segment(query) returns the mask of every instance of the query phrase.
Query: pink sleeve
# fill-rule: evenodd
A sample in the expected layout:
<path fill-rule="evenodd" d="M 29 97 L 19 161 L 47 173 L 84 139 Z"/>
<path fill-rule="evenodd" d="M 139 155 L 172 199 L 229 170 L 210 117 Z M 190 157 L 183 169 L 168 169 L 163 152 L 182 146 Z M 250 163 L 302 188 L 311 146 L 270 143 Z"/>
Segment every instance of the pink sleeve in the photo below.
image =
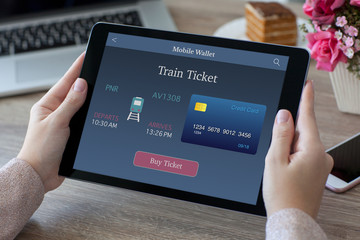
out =
<path fill-rule="evenodd" d="M 32 215 L 40 205 L 44 197 L 44 187 L 39 175 L 37 173 L 27 162 L 17 159 L 13 159 L 0 169 L 0 239 L 14 239 L 21 230 Z"/>
<path fill-rule="evenodd" d="M 281 240 L 285 239 L 300 240 L 306 240 L 310 239 L 315 240 L 325 240 L 327 239 L 326 235 L 320 227 L 313 218 L 304 212 L 298 209 L 284 209 L 277 212 L 270 216 L 267 221 L 266 226 L 266 240 Z"/>

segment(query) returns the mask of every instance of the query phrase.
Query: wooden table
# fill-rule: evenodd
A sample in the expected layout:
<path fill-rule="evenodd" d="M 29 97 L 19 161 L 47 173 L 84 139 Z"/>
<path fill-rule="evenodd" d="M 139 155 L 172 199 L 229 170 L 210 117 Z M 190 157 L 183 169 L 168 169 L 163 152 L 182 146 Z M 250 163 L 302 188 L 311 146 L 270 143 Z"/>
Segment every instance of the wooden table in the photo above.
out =
<path fill-rule="evenodd" d="M 47 194 L 43 203 L 19 235 L 17 239 L 122 239 L 264 239 L 265 218 L 223 209 L 156 196 L 113 187 L 105 186 L 67 179 L 61 187 L 54 191 Z M 214 0 L 165 0 L 180 31 L 212 35 L 216 29 L 227 22 L 244 15 L 244 2 L 237 0 L 218 1 Z M 341 113 L 337 108 L 327 72 L 317 72 L 312 61 L 309 78 L 315 80 L 316 102 L 316 115 L 322 141 L 327 148 L 343 140 L 360 131 L 360 116 Z M 330 239 L 360 239 L 360 188 L 359 186 L 344 194 L 337 194 L 325 190 L 318 221 Z M 29 111 L 31 107 L 44 93 L 33 94 L 0 99 L 0 167 L 16 155 L 22 144 L 26 131 Z M 291 9 L 296 12 L 298 16 L 305 17 L 299 4 L 290 4 Z"/>

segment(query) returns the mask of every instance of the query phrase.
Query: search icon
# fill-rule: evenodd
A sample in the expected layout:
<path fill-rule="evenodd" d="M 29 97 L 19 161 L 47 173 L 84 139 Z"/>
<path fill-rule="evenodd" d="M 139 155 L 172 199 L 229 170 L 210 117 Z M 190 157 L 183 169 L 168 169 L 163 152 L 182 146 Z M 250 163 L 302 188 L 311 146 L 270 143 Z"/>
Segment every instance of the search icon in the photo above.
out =
<path fill-rule="evenodd" d="M 273 61 L 274 64 L 279 66 L 280 68 L 280 60 L 277 58 L 276 57 Z"/>

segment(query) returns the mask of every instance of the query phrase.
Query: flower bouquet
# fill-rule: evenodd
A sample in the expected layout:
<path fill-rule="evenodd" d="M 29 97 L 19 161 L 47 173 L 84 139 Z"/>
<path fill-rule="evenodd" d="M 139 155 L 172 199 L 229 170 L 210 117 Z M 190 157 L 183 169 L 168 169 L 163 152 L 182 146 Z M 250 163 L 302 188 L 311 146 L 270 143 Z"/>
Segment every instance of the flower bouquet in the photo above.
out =
<path fill-rule="evenodd" d="M 306 26 L 301 27 L 307 34 L 308 46 L 311 52 L 311 57 L 317 61 L 316 67 L 320 70 L 324 70 L 329 72 L 338 106 L 341 111 L 360 114 L 360 16 L 360 0 L 306 0 L 303 9 L 306 15 L 310 16 L 313 29 L 309 30 Z"/>

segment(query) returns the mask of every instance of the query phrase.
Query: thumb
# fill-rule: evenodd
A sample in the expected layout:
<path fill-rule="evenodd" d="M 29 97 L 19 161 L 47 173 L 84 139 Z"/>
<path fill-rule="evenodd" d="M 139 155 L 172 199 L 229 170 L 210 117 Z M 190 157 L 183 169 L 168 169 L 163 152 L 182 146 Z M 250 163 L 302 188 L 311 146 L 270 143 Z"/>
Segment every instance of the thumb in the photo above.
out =
<path fill-rule="evenodd" d="M 287 164 L 289 160 L 289 157 L 294 136 L 294 125 L 292 117 L 288 110 L 280 110 L 277 114 L 273 129 L 272 140 L 268 154 L 272 157 L 266 159 L 273 159 L 274 161 Z"/>
<path fill-rule="evenodd" d="M 68 126 L 71 119 L 77 111 L 78 111 L 85 101 L 86 97 L 87 89 L 87 84 L 86 80 L 79 78 L 78 78 L 73 85 L 69 91 L 65 99 L 55 111 L 54 113 L 55 117 L 60 123 L 60 124 L 64 126 Z"/>

